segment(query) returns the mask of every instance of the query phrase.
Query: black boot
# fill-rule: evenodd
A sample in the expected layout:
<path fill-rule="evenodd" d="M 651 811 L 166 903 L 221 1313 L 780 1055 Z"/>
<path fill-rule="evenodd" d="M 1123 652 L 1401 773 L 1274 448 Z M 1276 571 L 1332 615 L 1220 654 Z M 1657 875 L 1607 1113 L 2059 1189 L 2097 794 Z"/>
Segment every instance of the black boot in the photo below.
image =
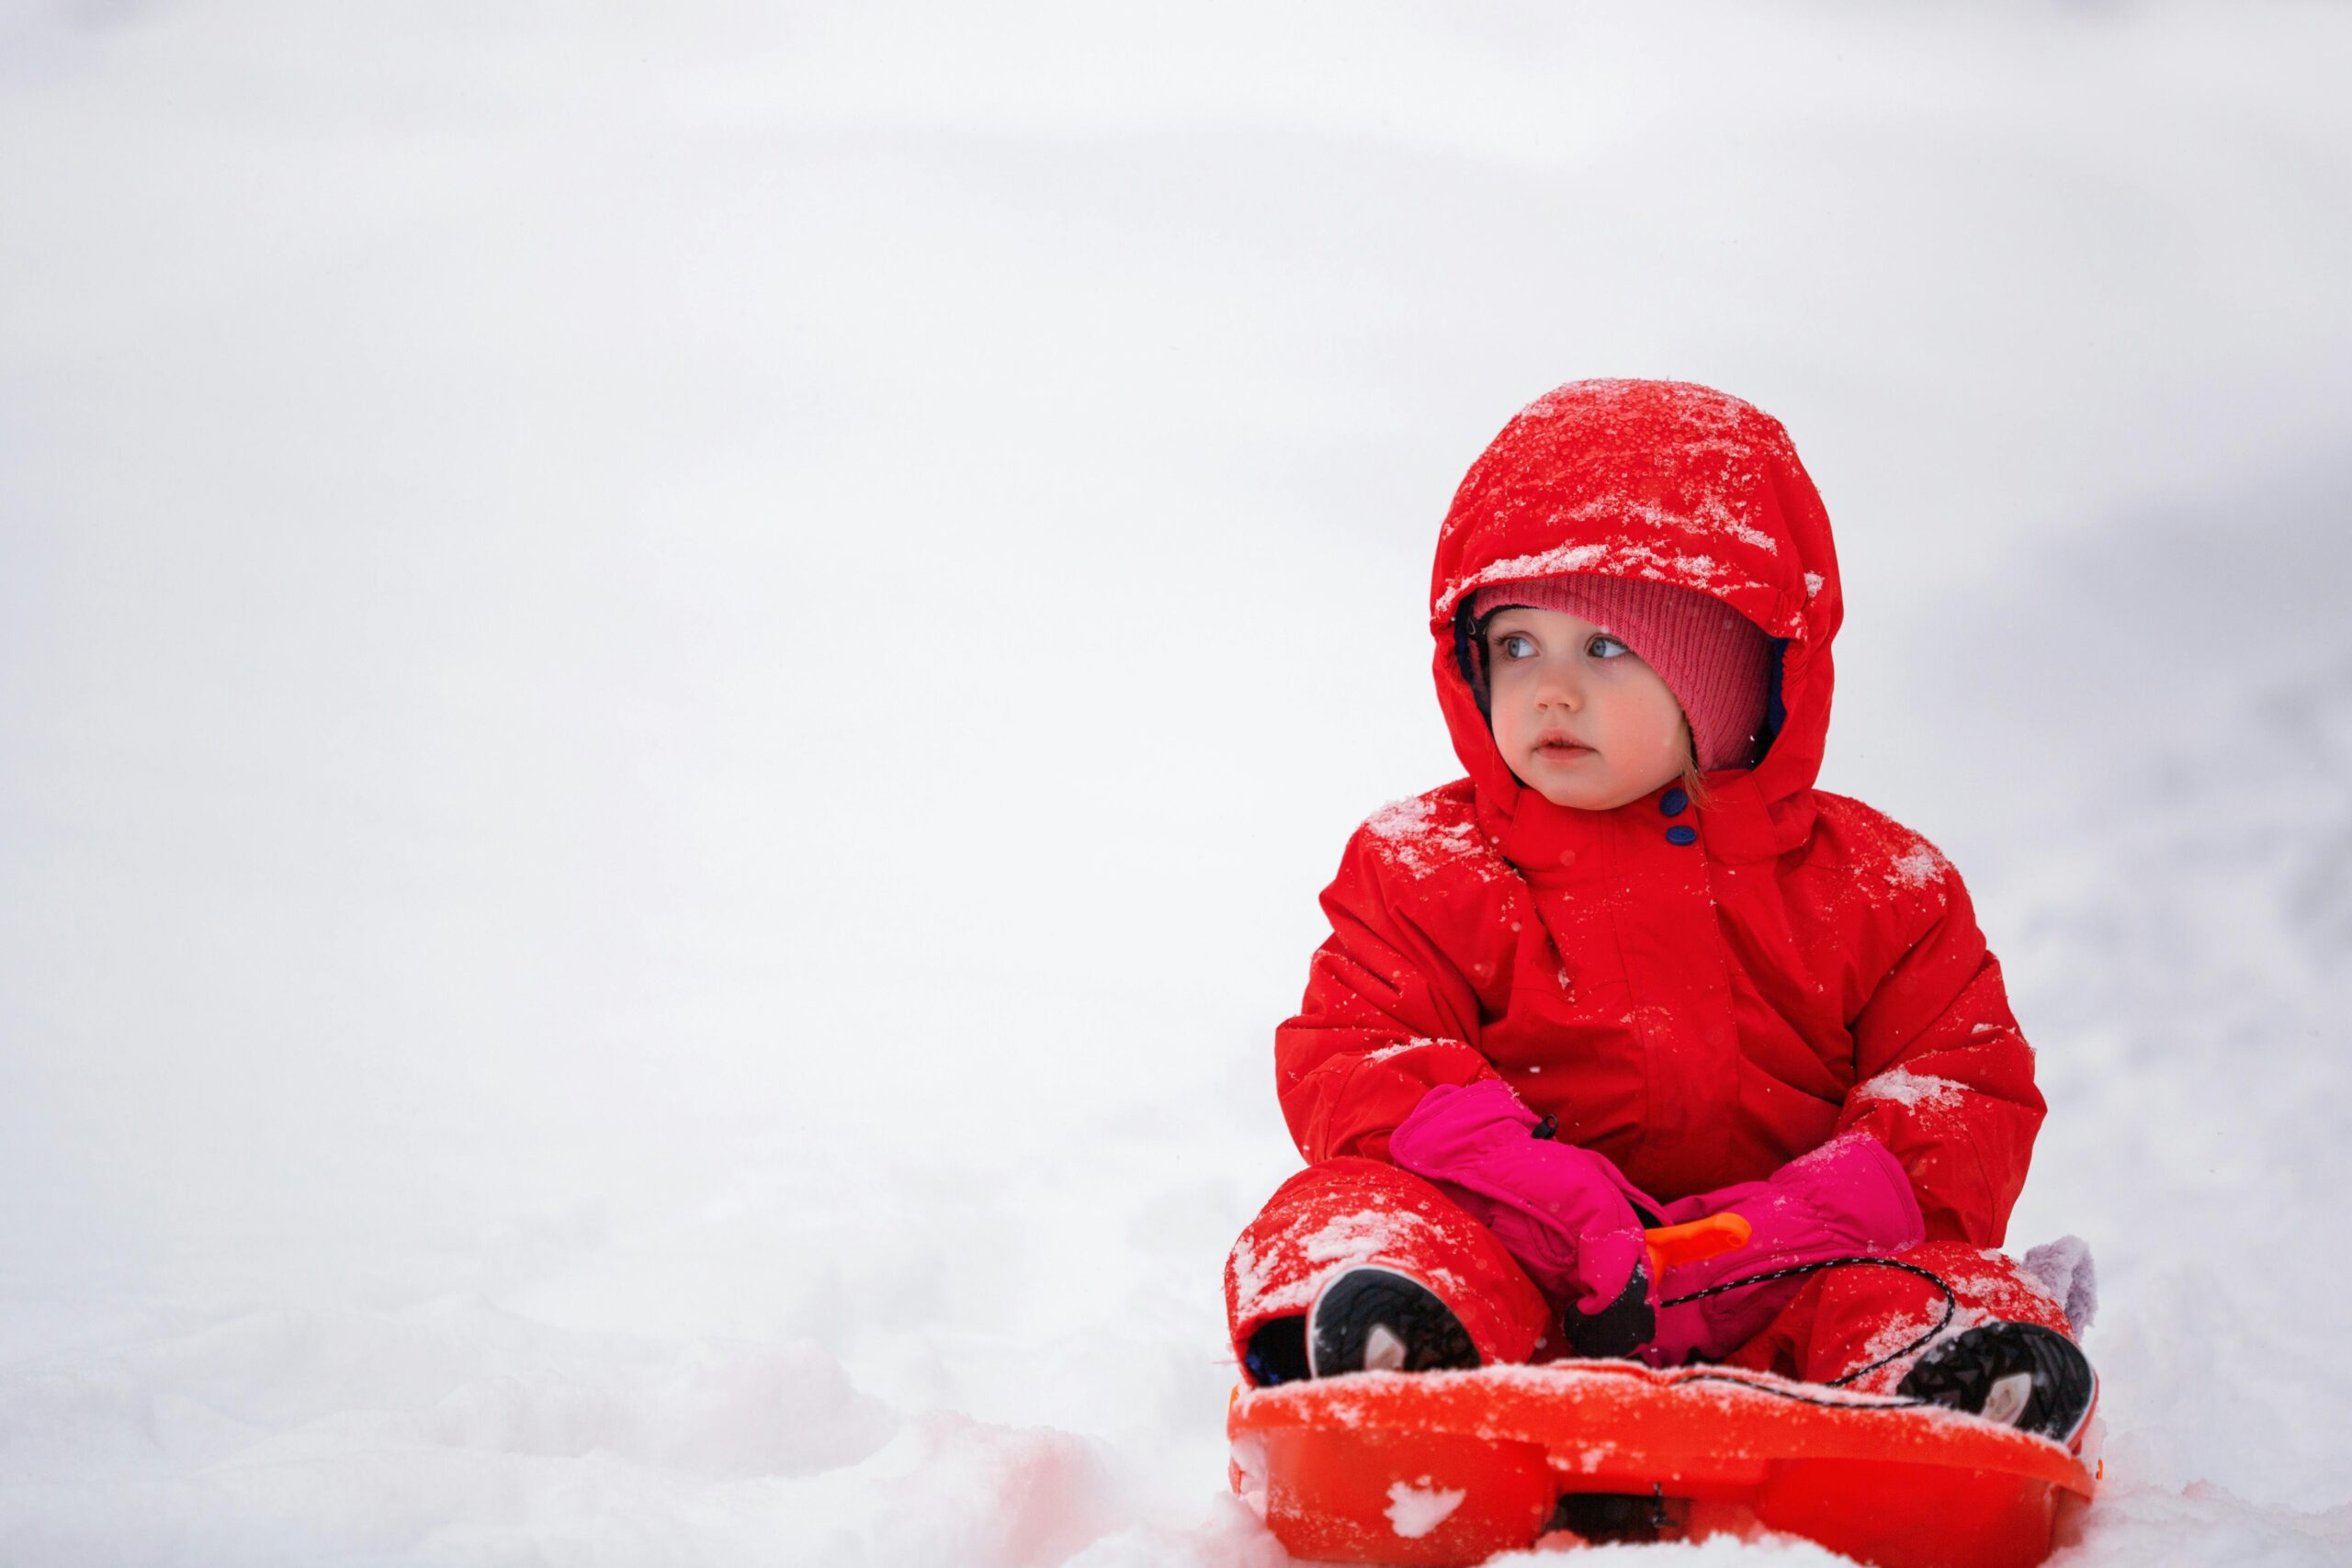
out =
<path fill-rule="evenodd" d="M 1898 1393 L 1977 1415 L 2074 1446 L 2096 1402 L 2097 1378 L 2079 1348 L 2061 1333 L 2035 1325 L 1997 1322 L 1980 1325 L 1931 1348 L 1902 1380 Z"/>
<path fill-rule="evenodd" d="M 1306 1321 L 1307 1357 L 1313 1376 L 1322 1377 L 1366 1370 L 1421 1371 L 1476 1368 L 1481 1363 L 1469 1334 L 1449 1306 L 1421 1282 L 1401 1272 L 1366 1264 L 1348 1269 L 1330 1280 L 1317 1296 Z"/>
<path fill-rule="evenodd" d="M 1306 1379 L 1312 1375 L 1307 1363 L 1304 1316 L 1288 1315 L 1266 1320 L 1251 1336 L 1243 1357 L 1243 1367 L 1253 1387 L 1268 1387 Z"/>

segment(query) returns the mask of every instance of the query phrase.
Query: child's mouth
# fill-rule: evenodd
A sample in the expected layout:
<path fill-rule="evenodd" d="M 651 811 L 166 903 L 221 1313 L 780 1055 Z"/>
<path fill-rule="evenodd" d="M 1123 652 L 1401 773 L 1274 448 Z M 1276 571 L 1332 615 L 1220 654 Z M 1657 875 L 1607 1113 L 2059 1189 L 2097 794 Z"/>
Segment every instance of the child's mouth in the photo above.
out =
<path fill-rule="evenodd" d="M 1566 741 L 1546 741 L 1538 746 L 1537 754 L 1551 760 L 1566 760 L 1591 752 L 1591 748 Z"/>

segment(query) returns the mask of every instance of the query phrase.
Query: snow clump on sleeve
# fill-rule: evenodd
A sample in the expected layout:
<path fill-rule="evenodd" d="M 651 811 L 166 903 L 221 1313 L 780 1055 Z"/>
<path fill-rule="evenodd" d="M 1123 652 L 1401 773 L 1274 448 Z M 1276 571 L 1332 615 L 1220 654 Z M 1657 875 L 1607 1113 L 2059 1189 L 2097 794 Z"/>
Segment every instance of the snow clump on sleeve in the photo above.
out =
<path fill-rule="evenodd" d="M 1487 877 L 1508 874 L 1508 866 L 1489 846 L 1478 824 L 1469 782 L 1464 780 L 1415 796 L 1387 804 L 1366 819 L 1360 830 L 1384 863 L 1411 878 L 1420 879 L 1452 867 L 1469 867 Z"/>
<path fill-rule="evenodd" d="M 1967 1087 L 1955 1081 L 1896 1066 L 1858 1084 L 1850 1093 L 1855 1100 L 1889 1101 L 1912 1110 L 1951 1110 L 1960 1107 Z"/>
<path fill-rule="evenodd" d="M 1940 880 L 1950 868 L 1949 863 L 1934 847 L 1922 838 L 1892 863 L 1887 874 L 1890 883 L 1899 887 L 1917 888 L 1929 886 Z"/>

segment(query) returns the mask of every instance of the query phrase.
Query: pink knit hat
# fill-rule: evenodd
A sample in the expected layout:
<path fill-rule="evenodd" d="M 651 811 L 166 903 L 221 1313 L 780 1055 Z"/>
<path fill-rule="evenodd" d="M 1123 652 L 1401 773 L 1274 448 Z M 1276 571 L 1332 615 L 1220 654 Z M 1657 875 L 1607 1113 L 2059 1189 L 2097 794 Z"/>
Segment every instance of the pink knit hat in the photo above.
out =
<path fill-rule="evenodd" d="M 1486 586 L 1474 594 L 1469 611 L 1475 626 L 1498 609 L 1521 606 L 1574 615 L 1616 634 L 1666 682 L 1690 724 L 1702 771 L 1753 766 L 1767 712 L 1775 649 L 1770 637 L 1758 626 L 1721 601 L 1695 590 L 1652 580 L 1576 573 Z"/>

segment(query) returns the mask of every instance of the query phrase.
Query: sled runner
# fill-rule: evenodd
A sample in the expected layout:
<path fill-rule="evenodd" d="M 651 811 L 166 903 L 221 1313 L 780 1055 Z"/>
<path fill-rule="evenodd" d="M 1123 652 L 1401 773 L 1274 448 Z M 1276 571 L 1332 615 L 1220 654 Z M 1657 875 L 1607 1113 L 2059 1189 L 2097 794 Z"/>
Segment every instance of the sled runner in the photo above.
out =
<path fill-rule="evenodd" d="M 1754 1373 L 1704 1366 L 1659 1371 L 1629 1362 L 1568 1360 L 1448 1372 L 1372 1372 L 1236 1393 L 1228 1416 L 1233 1483 L 1294 1557 L 1360 1563 L 1470 1565 L 1561 1529 L 1588 1540 L 1691 1539 L 1754 1522 L 1883 1568 L 2025 1568 L 2046 1558 L 2061 1497 L 2090 1497 L 2094 1477 L 2059 1444 L 1973 1416 Z"/>

